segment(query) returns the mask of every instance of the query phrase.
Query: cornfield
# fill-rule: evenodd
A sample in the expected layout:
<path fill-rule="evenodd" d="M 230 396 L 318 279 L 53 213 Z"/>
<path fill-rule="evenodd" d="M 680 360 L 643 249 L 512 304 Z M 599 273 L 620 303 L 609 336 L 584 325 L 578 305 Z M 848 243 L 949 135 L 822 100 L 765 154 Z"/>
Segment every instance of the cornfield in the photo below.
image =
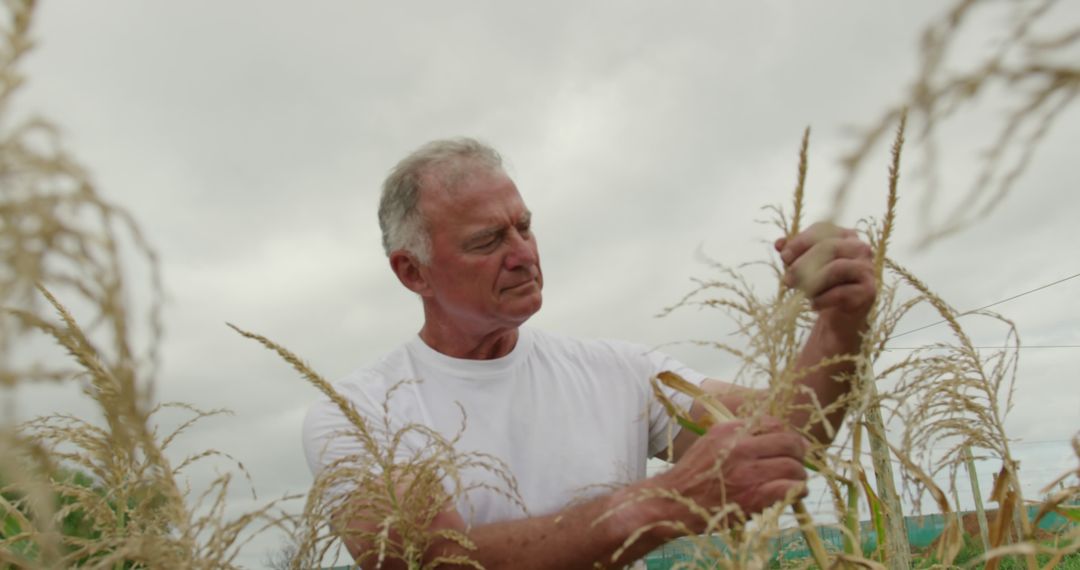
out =
<path fill-rule="evenodd" d="M 256 534 L 275 530 L 291 537 L 291 568 L 316 568 L 333 558 L 343 532 L 340 521 L 360 518 L 381 530 L 361 537 L 378 547 L 357 563 L 376 568 L 387 559 L 403 559 L 409 568 L 482 567 L 464 555 L 425 560 L 426 549 L 437 540 L 451 541 L 467 552 L 474 548 L 467 534 L 425 530 L 446 503 L 471 490 L 461 471 L 483 468 L 501 482 L 494 490 L 518 502 L 513 476 L 497 457 L 457 452 L 454 437 L 415 424 L 395 431 L 388 421 L 361 417 L 312 366 L 275 341 L 235 325 L 236 332 L 276 354 L 306 381 L 341 407 L 366 453 L 340 461 L 322 473 L 306 496 L 287 496 L 238 515 L 226 509 L 229 490 L 251 478 L 240 462 L 214 448 L 174 458 L 175 443 L 196 423 L 227 411 L 154 401 L 153 388 L 159 365 L 162 289 L 156 253 L 133 218 L 98 191 L 85 169 L 65 151 L 59 132 L 46 118 L 17 119 L 11 97 L 25 80 L 19 66 L 32 48 L 33 1 L 8 0 L 5 5 L 0 63 L 0 234 L 4 264 L 0 272 L 0 385 L 77 382 L 105 419 L 100 424 L 62 413 L 0 428 L 0 568 L 235 568 L 241 548 Z M 811 548 L 811 562 L 823 567 L 908 568 L 912 560 L 903 529 L 903 498 L 918 508 L 925 499 L 950 522 L 929 556 L 938 567 L 952 567 L 965 544 L 955 499 L 935 481 L 962 478 L 974 454 L 1002 464 L 987 499 L 997 506 L 987 525 L 982 561 L 990 569 L 1011 558 L 1030 568 L 1052 568 L 1080 549 L 1080 524 L 1049 538 L 1035 531 L 1039 519 L 1053 512 L 1079 523 L 1075 501 L 1080 494 L 1080 433 L 1072 441 L 1077 467 L 1060 474 L 1047 489 L 1034 519 L 1017 515 L 1028 505 L 1004 420 L 1012 404 L 1020 340 L 1015 326 L 1004 316 L 984 311 L 979 316 L 1000 324 L 1002 347 L 989 352 L 975 345 L 960 320 L 961 313 L 890 254 L 897 218 L 905 140 L 913 129 L 924 143 L 924 210 L 934 213 L 935 132 L 981 90 L 1000 84 L 1024 87 L 1025 103 L 1003 118 L 1000 134 L 972 185 L 966 210 L 926 217 L 925 243 L 963 230 L 994 209 L 1029 164 L 1040 140 L 1080 88 L 1080 67 L 1048 57 L 1080 44 L 1078 28 L 1050 37 L 1032 37 L 1033 25 L 1052 11 L 1053 1 L 1022 6 L 1001 49 L 969 70 L 954 72 L 941 66 L 952 41 L 980 2 L 961 1 L 924 35 L 920 74 L 910 94 L 865 131 L 845 161 L 846 175 L 832 196 L 837 217 L 859 169 L 875 162 L 878 142 L 893 135 L 880 218 L 866 218 L 859 229 L 874 251 L 879 293 L 860 352 L 803 367 L 797 356 L 812 323 L 812 311 L 803 295 L 780 285 L 762 294 L 751 273 L 764 272 L 778 284 L 783 271 L 774 259 L 738 265 L 712 263 L 716 272 L 664 313 L 695 307 L 717 310 L 738 329 L 737 341 L 706 342 L 740 362 L 737 384 L 769 387 L 767 395 L 737 413 L 752 420 L 764 414 L 821 417 L 835 410 L 812 403 L 796 406 L 795 381 L 810 370 L 843 360 L 854 363 L 845 427 L 832 447 L 813 450 L 807 465 L 827 489 L 834 517 L 816 521 L 797 497 L 752 516 L 697 507 L 709 532 L 693 537 L 693 557 L 675 568 L 767 568 L 775 556 L 773 542 L 789 525 L 788 510 Z M 948 326 L 951 340 L 918 348 L 900 360 L 886 359 L 886 346 L 905 314 L 929 308 Z M 793 236 L 805 223 L 810 130 L 802 138 L 791 206 L 770 209 L 780 234 Z M 125 262 L 131 255 L 148 268 L 151 297 L 143 307 L 134 307 Z M 193 465 L 209 462 L 226 467 L 206 489 L 192 489 L 186 476 Z M 403 458 L 399 446 L 406 435 L 427 441 L 425 454 Z M 44 337 L 62 348 L 68 360 L 32 357 Z M 821 526 L 832 527 L 844 535 L 843 549 L 829 548 L 816 537 Z M 865 550 L 859 515 L 870 512 L 877 547 Z M 158 419 L 164 413 L 185 414 L 177 429 L 162 433 Z M 668 374 L 653 380 L 706 399 Z M 666 408 L 687 429 L 701 430 L 674 405 Z M 286 510 L 295 500 L 304 502 L 299 515 Z M 733 412 L 712 406 L 717 420 Z M 392 482 L 409 481 L 404 493 Z"/>

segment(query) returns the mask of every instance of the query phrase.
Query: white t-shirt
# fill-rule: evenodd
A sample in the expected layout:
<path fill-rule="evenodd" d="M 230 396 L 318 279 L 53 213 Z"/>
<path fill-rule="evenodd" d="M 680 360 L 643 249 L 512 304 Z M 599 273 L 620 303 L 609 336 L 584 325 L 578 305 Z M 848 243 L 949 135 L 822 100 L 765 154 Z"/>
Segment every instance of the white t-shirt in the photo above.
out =
<path fill-rule="evenodd" d="M 705 377 L 666 355 L 636 344 L 606 340 L 580 340 L 522 327 L 515 348 L 506 356 L 492 360 L 468 360 L 449 357 L 430 348 L 417 336 L 369 367 L 353 372 L 334 386 L 371 424 L 382 425 L 384 401 L 388 405 L 392 431 L 409 424 L 422 424 L 450 438 L 462 427 L 462 407 L 466 413 L 465 428 L 456 447 L 461 452 L 484 452 L 502 459 L 515 479 L 528 513 L 501 495 L 480 488 L 459 499 L 457 509 L 472 526 L 554 512 L 575 500 L 587 498 L 646 477 L 646 460 L 667 447 L 669 418 L 654 397 L 648 381 L 660 371 L 671 370 L 698 385 Z M 339 435 L 350 425 L 336 405 L 325 399 L 311 406 L 304 422 L 303 438 L 306 457 L 314 474 L 333 460 L 363 452 L 357 440 Z M 492 475 L 478 469 L 463 476 L 497 484 Z M 681 394 L 670 395 L 679 405 L 689 406 L 689 398 Z M 403 380 L 420 380 L 400 385 L 387 401 L 387 392 Z"/>

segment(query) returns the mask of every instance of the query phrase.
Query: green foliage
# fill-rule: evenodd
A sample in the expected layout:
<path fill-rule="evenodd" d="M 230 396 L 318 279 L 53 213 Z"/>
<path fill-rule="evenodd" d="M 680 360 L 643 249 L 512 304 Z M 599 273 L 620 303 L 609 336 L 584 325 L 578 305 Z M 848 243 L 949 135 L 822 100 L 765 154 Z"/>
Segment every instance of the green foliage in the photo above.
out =
<path fill-rule="evenodd" d="M 61 542 L 65 554 L 74 554 L 81 548 L 80 544 L 101 540 L 101 531 L 95 524 L 94 518 L 87 513 L 79 495 L 59 490 L 80 489 L 98 497 L 115 513 L 121 511 L 114 500 L 109 499 L 110 492 L 87 473 L 74 469 L 60 469 L 52 478 L 52 485 L 57 490 L 52 492 L 52 503 L 50 511 L 58 514 L 59 519 L 57 528 L 63 538 Z M 26 494 L 0 481 L 0 488 L 5 490 L 0 494 L 7 503 L 15 507 L 23 516 L 19 517 L 14 513 L 6 513 L 0 532 L 0 541 L 20 534 L 33 532 L 33 528 L 23 528 L 19 521 L 23 517 L 31 522 L 35 522 L 36 515 L 26 504 Z M 29 560 L 37 560 L 39 547 L 30 537 L 12 544 L 12 548 L 20 556 Z M 98 550 L 94 554 L 72 559 L 72 565 L 83 566 L 100 557 L 109 553 Z M 122 568 L 136 567 L 132 562 L 123 562 Z M 134 509 L 135 501 L 131 500 L 125 509 Z"/>
<path fill-rule="evenodd" d="M 983 570 L 988 563 L 979 559 L 985 554 L 979 540 L 975 537 L 964 535 L 964 543 L 953 563 L 949 568 L 962 568 L 976 570 Z M 1003 570 L 1018 570 L 1028 568 L 1028 562 L 1021 557 L 1002 557 L 997 567 Z M 1080 570 L 1080 552 L 1074 552 L 1063 557 L 1054 568 Z M 916 561 L 916 568 L 940 568 L 940 562 L 932 555 L 921 558 Z M 1035 558 L 1040 568 L 1044 568 L 1052 559 L 1052 553 L 1037 553 Z M 1050 543 L 1050 546 L 1060 547 L 1064 545 Z"/>

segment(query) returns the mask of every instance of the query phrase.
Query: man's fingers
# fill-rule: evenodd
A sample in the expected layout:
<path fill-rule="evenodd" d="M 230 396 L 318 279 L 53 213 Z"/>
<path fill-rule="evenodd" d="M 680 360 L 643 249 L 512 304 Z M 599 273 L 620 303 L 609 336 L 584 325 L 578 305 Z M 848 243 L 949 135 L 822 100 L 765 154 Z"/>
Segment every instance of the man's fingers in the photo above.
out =
<path fill-rule="evenodd" d="M 876 293 L 876 289 L 873 280 L 866 282 L 854 282 L 833 287 L 811 299 L 811 305 L 814 310 L 820 311 L 830 309 L 838 309 L 849 312 L 868 308 L 872 303 Z"/>
<path fill-rule="evenodd" d="M 754 436 L 743 441 L 741 445 L 745 454 L 749 457 L 759 459 L 782 458 L 796 459 L 800 463 L 808 448 L 805 438 L 793 432 L 788 431 L 776 433 L 768 433 Z"/>
<path fill-rule="evenodd" d="M 738 435 L 749 437 L 772 433 L 782 433 L 788 431 L 788 424 L 782 420 L 771 416 L 761 416 L 752 423 L 745 420 L 734 420 L 715 424 L 711 430 L 718 439 L 726 439 Z"/>
<path fill-rule="evenodd" d="M 772 416 L 765 415 L 760 417 L 752 427 L 751 432 L 755 434 L 761 434 L 765 433 L 786 431 L 788 427 L 787 423 L 780 419 Z"/>
<path fill-rule="evenodd" d="M 799 498 L 807 496 L 807 486 L 803 480 L 778 479 L 760 484 L 751 494 L 738 501 L 743 510 L 749 514 L 757 513 L 772 505 L 789 497 L 789 493 Z"/>
<path fill-rule="evenodd" d="M 829 223 L 820 222 L 815 224 L 789 239 L 784 239 L 782 246 L 779 239 L 774 245 L 780 245 L 779 252 L 785 265 L 789 265 L 802 256 L 815 245 L 825 240 L 836 239 L 857 238 L 857 234 L 853 230 L 839 227 Z"/>
<path fill-rule="evenodd" d="M 769 506 L 781 500 L 787 498 L 788 493 L 794 491 L 796 497 L 803 498 L 808 495 L 807 486 L 805 480 L 801 480 L 782 479 L 765 483 L 761 485 L 760 490 L 761 494 L 771 499 L 762 506 Z"/>
<path fill-rule="evenodd" d="M 866 244 L 856 239 L 828 239 L 815 244 L 792 262 L 788 264 L 784 277 L 785 285 L 803 288 L 806 284 L 812 284 L 833 260 L 858 260 L 864 264 L 872 259 L 872 253 Z"/>
<path fill-rule="evenodd" d="M 833 259 L 815 273 L 798 279 L 798 286 L 807 296 L 812 299 L 831 289 L 842 285 L 854 283 L 873 283 L 873 267 L 861 260 L 849 259 Z"/>
<path fill-rule="evenodd" d="M 801 461 L 790 457 L 772 457 L 748 462 L 735 469 L 729 477 L 745 477 L 748 481 L 759 482 L 774 480 L 786 480 L 803 481 L 807 479 L 807 472 Z"/>

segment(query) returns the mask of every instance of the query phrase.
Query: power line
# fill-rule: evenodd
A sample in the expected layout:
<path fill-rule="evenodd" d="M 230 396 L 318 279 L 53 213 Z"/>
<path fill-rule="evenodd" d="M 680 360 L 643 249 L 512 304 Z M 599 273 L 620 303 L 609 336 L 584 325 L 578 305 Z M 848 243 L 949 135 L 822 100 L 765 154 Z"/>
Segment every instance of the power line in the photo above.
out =
<path fill-rule="evenodd" d="M 984 306 L 961 313 L 956 316 L 957 318 L 983 310 L 1024 296 L 1078 277 L 1080 277 L 1080 272 L 1076 274 L 1063 278 L 1048 284 L 1043 285 L 1033 289 Z M 947 318 L 942 320 L 900 333 L 892 336 L 893 339 L 947 322 Z"/>

